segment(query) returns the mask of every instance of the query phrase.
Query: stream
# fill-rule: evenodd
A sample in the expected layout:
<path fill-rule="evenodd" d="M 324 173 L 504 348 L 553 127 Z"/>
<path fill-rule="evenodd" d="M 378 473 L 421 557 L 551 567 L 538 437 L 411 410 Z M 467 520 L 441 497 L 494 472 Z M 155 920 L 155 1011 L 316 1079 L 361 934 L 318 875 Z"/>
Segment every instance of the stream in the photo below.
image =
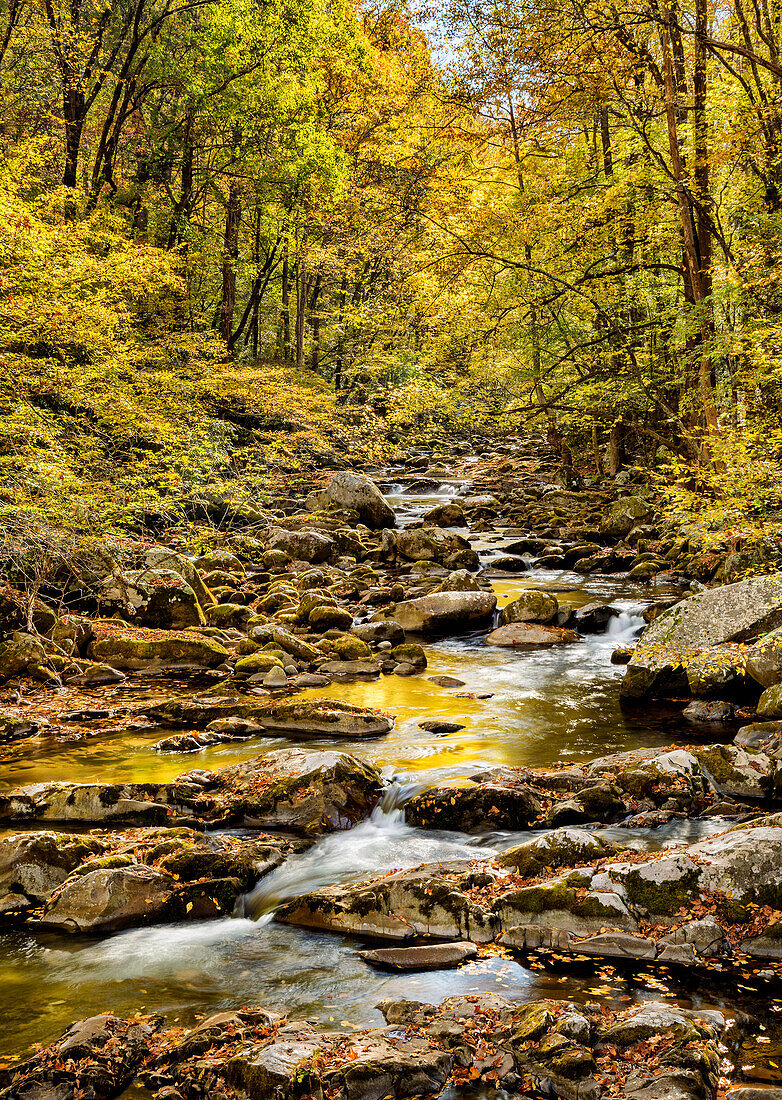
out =
<path fill-rule="evenodd" d="M 333 685 L 303 693 L 304 697 L 328 696 L 389 711 L 398 717 L 393 732 L 374 741 L 339 741 L 339 747 L 376 763 L 393 782 L 381 807 L 350 832 L 329 835 L 264 878 L 244 900 L 241 915 L 197 924 L 143 928 L 92 939 L 17 932 L 0 935 L 0 1054 L 11 1057 L 52 1038 L 74 1019 L 104 1011 L 122 1014 L 162 1012 L 171 1024 L 189 1024 L 212 1012 L 256 1003 L 322 1024 L 353 1028 L 382 1022 L 376 1003 L 403 997 L 436 1003 L 454 994 L 496 992 L 511 999 L 558 997 L 621 1008 L 638 1000 L 674 997 L 680 1005 L 732 1006 L 740 993 L 682 988 L 670 977 L 639 967 L 631 973 L 600 964 L 557 961 L 525 965 L 501 955 L 480 958 L 458 970 L 399 975 L 378 973 L 359 959 L 356 941 L 273 923 L 273 909 L 284 901 L 319 887 L 434 860 L 488 856 L 534 835 L 495 833 L 477 837 L 417 830 L 404 824 L 404 800 L 423 785 L 500 765 L 534 766 L 692 739 L 680 717 L 649 709 L 623 713 L 617 696 L 622 669 L 610 663 L 613 649 L 634 640 L 643 625 L 642 607 L 672 590 L 632 584 L 622 577 L 591 577 L 536 568 L 531 560 L 529 570 L 516 575 L 491 573 L 500 607 L 530 586 L 553 592 L 564 606 L 606 601 L 621 610 L 605 634 L 589 636 L 580 644 L 525 653 L 483 645 L 483 634 L 426 643 L 429 666 L 421 675 Z M 280 737 L 215 746 L 194 756 L 162 755 L 154 750 L 159 731 L 107 730 L 77 742 L 52 738 L 16 745 L 1 773 L 2 788 L 62 778 L 77 781 L 165 781 L 192 767 L 216 768 L 290 744 Z M 654 848 L 691 841 L 725 827 L 718 818 L 704 821 L 679 821 L 658 830 L 605 829 L 605 833 L 637 847 Z M 111 707 L 170 695 L 171 684 L 133 680 L 122 686 L 80 691 L 77 704 Z M 457 494 L 456 483 L 436 492 L 414 494 L 397 485 L 388 498 L 403 526 Z M 470 536 L 486 567 L 511 538 L 484 533 Z M 455 733 L 437 734 L 420 729 L 420 721 L 439 717 L 464 726 Z M 427 678 L 442 675 L 457 677 L 465 686 L 444 689 Z M 325 740 L 307 742 L 310 747 L 333 747 Z"/>

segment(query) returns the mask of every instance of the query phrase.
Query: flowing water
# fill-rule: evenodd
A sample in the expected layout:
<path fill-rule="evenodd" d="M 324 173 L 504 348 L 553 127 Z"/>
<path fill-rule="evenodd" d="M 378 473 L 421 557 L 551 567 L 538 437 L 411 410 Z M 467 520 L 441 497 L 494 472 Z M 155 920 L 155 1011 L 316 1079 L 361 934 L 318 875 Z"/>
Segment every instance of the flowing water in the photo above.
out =
<path fill-rule="evenodd" d="M 398 717 L 394 731 L 378 740 L 338 743 L 381 766 L 394 782 L 384 803 L 368 820 L 347 833 L 328 836 L 260 881 L 234 918 L 187 925 L 145 928 L 93 939 L 14 933 L 0 936 L 0 1054 L 12 1055 L 53 1037 L 72 1020 L 101 1011 L 165 1013 L 170 1022 L 189 1023 L 210 1012 L 245 1004 L 260 1004 L 319 1022 L 354 1027 L 381 1021 L 375 1005 L 383 999 L 404 997 L 436 1002 L 456 993 L 495 991 L 514 999 L 555 996 L 622 1006 L 634 1000 L 669 995 L 659 976 L 641 969 L 630 975 L 596 964 L 522 964 L 500 956 L 481 958 L 459 970 L 400 976 L 376 973 L 359 959 L 356 941 L 278 925 L 271 920 L 276 905 L 318 887 L 437 859 L 487 857 L 534 834 L 494 834 L 478 837 L 420 831 L 404 824 L 403 802 L 412 792 L 432 780 L 463 776 L 496 765 L 538 765 L 689 739 L 691 733 L 681 719 L 662 712 L 623 712 L 617 699 L 621 669 L 610 663 L 612 649 L 633 639 L 642 627 L 641 608 L 666 592 L 632 585 L 622 578 L 590 578 L 533 568 L 524 573 L 497 577 L 494 585 L 501 607 L 526 587 L 554 591 L 563 605 L 610 602 L 621 611 L 606 633 L 572 645 L 525 654 L 484 645 L 482 635 L 427 643 L 428 667 L 421 676 L 335 685 L 305 694 L 330 696 L 387 710 Z M 153 750 L 160 731 L 115 729 L 67 740 L 42 738 L 18 745 L 0 773 L 2 787 L 63 778 L 76 781 L 167 780 L 193 766 L 216 768 L 290 743 L 281 737 L 213 747 L 194 756 L 160 755 Z M 722 826 L 714 821 L 686 822 L 655 831 L 605 830 L 640 848 L 688 842 Z M 118 706 L 169 695 L 170 684 L 124 686 L 81 693 L 77 705 Z M 411 522 L 433 505 L 454 497 L 458 484 L 436 492 L 406 494 L 401 487 L 389 496 L 403 522 Z M 509 539 L 483 534 L 473 542 L 487 565 Z M 458 732 L 438 736 L 419 727 L 423 719 L 446 718 L 463 726 Z M 463 688 L 442 688 L 427 677 L 445 674 L 463 680 Z M 699 993 L 678 991 L 678 1003 L 703 1003 Z"/>

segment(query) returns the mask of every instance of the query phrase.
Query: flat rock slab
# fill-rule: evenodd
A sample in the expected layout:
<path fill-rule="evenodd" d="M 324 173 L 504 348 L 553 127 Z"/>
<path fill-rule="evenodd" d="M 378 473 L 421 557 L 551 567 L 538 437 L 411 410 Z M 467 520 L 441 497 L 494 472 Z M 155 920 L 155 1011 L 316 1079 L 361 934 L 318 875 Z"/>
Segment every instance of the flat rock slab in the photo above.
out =
<path fill-rule="evenodd" d="M 490 633 L 485 640 L 485 644 L 520 649 L 534 649 L 576 642 L 580 641 L 578 633 L 570 629 L 526 623 L 512 623 L 498 628 Z"/>
<path fill-rule="evenodd" d="M 259 730 L 275 735 L 280 733 L 301 736 L 360 738 L 380 736 L 390 731 L 394 725 L 393 717 L 381 711 L 332 699 L 284 700 L 268 703 L 244 696 L 223 698 L 207 696 L 190 699 L 171 698 L 143 708 L 144 715 L 164 725 L 185 726 L 191 729 L 203 729 L 220 719 L 231 718 L 245 719 L 255 723 Z M 379 673 L 379 665 L 375 671 L 374 662 L 332 662 L 338 666 L 372 665 L 371 678 Z"/>
<path fill-rule="evenodd" d="M 412 972 L 454 968 L 471 959 L 477 957 L 478 947 L 469 941 L 416 947 L 379 949 L 359 952 L 360 957 L 369 964 L 383 970 L 403 971 Z"/>
<path fill-rule="evenodd" d="M 0 821 L 51 822 L 169 825 L 176 822 L 237 823 L 309 835 L 349 828 L 368 817 L 386 785 L 378 770 L 353 755 L 332 750 L 307 751 L 300 749 L 278 750 L 217 771 L 198 769 L 182 774 L 169 784 L 77 784 L 64 782 L 42 783 L 0 794 Z"/>

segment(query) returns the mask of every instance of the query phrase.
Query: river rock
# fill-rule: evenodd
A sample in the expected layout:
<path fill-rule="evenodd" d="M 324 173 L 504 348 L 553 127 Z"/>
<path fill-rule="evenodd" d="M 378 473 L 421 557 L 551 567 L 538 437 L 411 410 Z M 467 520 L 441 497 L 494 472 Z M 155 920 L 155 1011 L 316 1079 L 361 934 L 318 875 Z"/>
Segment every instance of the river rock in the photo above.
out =
<path fill-rule="evenodd" d="M 381 670 L 379 662 L 373 659 L 367 660 L 334 660 L 323 663 L 319 668 L 320 672 L 338 682 L 348 682 L 357 680 L 364 681 L 370 681 L 378 678 Z"/>
<path fill-rule="evenodd" d="M 637 496 L 620 497 L 609 505 L 605 515 L 600 524 L 600 532 L 606 539 L 619 539 L 628 534 L 635 526 L 648 522 L 654 514 L 654 510 L 645 500 Z"/>
<path fill-rule="evenodd" d="M 559 607 L 557 599 L 552 594 L 542 591 L 530 590 L 517 597 L 502 609 L 500 616 L 500 621 L 502 625 L 520 623 L 538 623 L 543 624 L 550 623 L 555 617 Z"/>
<path fill-rule="evenodd" d="M 93 623 L 93 638 L 88 648 L 88 656 L 94 660 L 104 662 L 114 668 L 129 670 L 152 668 L 171 668 L 196 666 L 213 667 L 223 663 L 229 656 L 228 650 L 213 639 L 188 631 L 168 631 L 148 629 L 121 624 L 116 620 L 98 620 Z"/>
<path fill-rule="evenodd" d="M 103 843 L 107 854 L 83 864 L 48 896 L 39 924 L 44 929 L 73 933 L 103 933 L 154 923 L 187 920 L 200 920 L 231 913 L 239 897 L 256 883 L 260 877 L 282 862 L 284 850 L 291 851 L 290 844 L 283 839 L 270 844 L 268 836 L 246 840 L 234 837 L 209 838 L 187 829 L 144 830 L 129 839 Z"/>
<path fill-rule="evenodd" d="M 753 645 L 746 654 L 746 668 L 747 674 L 765 689 L 782 682 L 782 629 L 778 628 L 769 632 Z"/>
<path fill-rule="evenodd" d="M 691 694 L 697 698 L 710 698 L 735 691 L 746 686 L 747 647 L 737 643 L 729 643 L 724 645 L 710 647 L 698 656 L 687 660 L 685 670 L 688 686 Z"/>
<path fill-rule="evenodd" d="M 406 972 L 427 971 L 454 968 L 469 960 L 476 958 L 479 950 L 474 943 L 457 942 L 422 946 L 417 947 L 380 949 L 359 952 L 361 958 L 377 969 Z"/>
<path fill-rule="evenodd" d="M 139 1083 L 159 1096 L 185 1100 L 240 1094 L 250 1100 L 302 1100 L 306 1096 L 331 1096 L 351 1100 L 375 1100 L 388 1095 L 400 1100 L 477 1088 L 500 1088 L 510 1094 L 531 1089 L 553 1100 L 600 1100 L 597 1073 L 609 1096 L 711 1100 L 721 1063 L 718 1043 L 726 1023 L 720 1012 L 687 1012 L 665 1004 L 645 1004 L 617 1014 L 552 999 L 514 1003 L 494 994 L 455 996 L 436 1006 L 415 1001 L 383 1001 L 378 1006 L 388 1024 L 386 1028 L 331 1032 L 258 1008 L 219 1012 L 184 1033 L 181 1027 L 155 1036 L 155 1057 L 139 1075 Z M 76 1094 L 105 1100 L 123 1090 L 149 1050 L 153 1027 L 145 1021 L 128 1022 L 100 1016 L 74 1026 L 59 1041 L 2 1074 L 3 1100 L 39 1100 L 44 1096 L 72 1100 Z"/>
<path fill-rule="evenodd" d="M 148 568 L 144 569 L 114 573 L 105 579 L 99 599 L 101 612 L 108 617 L 115 614 L 123 618 L 129 617 L 141 626 L 170 630 L 182 630 L 191 626 L 203 626 L 205 622 L 204 613 L 194 589 L 184 578 L 180 571 Z"/>
<path fill-rule="evenodd" d="M 679 602 L 653 620 L 644 631 L 627 668 L 621 690 L 623 698 L 675 697 L 690 692 L 685 669 L 687 662 L 707 649 L 727 643 L 753 641 L 782 623 L 782 573 L 763 577 L 755 577 L 698 593 Z"/>
<path fill-rule="evenodd" d="M 194 591 L 199 603 L 202 608 L 208 607 L 216 602 L 200 574 L 194 563 L 187 558 L 166 547 L 153 547 L 145 553 L 145 562 L 149 568 L 172 571 L 180 575 Z"/>
<path fill-rule="evenodd" d="M 46 651 L 41 641 L 33 635 L 17 631 L 4 644 L 0 644 L 0 680 L 8 679 L 19 674 L 26 673 L 37 679 L 46 681 L 55 678 L 48 664 Z"/>
<path fill-rule="evenodd" d="M 376 620 L 387 618 L 399 623 L 405 631 L 427 634 L 445 634 L 450 632 L 476 629 L 490 622 L 496 607 L 496 598 L 492 593 L 476 592 L 442 592 L 391 605 L 388 609 L 378 613 L 372 618 Z"/>
<path fill-rule="evenodd" d="M 579 636 L 575 631 L 560 627 L 547 626 L 523 622 L 517 622 L 496 628 L 485 639 L 486 644 L 519 649 L 534 649 L 570 643 L 579 641 Z"/>
<path fill-rule="evenodd" d="M 214 772 L 197 770 L 181 775 L 169 784 L 82 784 L 54 782 L 15 789 L 0 796 L 0 821 L 100 823 L 146 825 L 169 825 L 176 821 L 241 823 L 257 827 L 283 829 L 303 836 L 351 827 L 370 815 L 385 785 L 381 775 L 374 767 L 347 753 L 289 749 L 272 752 Z"/>
<path fill-rule="evenodd" d="M 225 699 L 204 696 L 191 699 L 173 697 L 144 708 L 144 715 L 162 724 L 201 729 L 222 718 L 239 718 L 249 720 L 269 733 L 307 736 L 356 738 L 377 736 L 387 733 L 393 728 L 394 720 L 383 712 L 333 699 L 283 699 L 277 702 L 266 703 L 253 696 L 229 697 Z"/>
<path fill-rule="evenodd" d="M 478 592 L 482 590 L 479 582 L 467 569 L 459 569 L 451 572 L 439 583 L 435 591 L 440 592 Z"/>
<path fill-rule="evenodd" d="M 324 533 L 313 529 L 291 530 L 279 527 L 272 527 L 267 534 L 268 549 L 284 552 L 289 558 L 316 564 L 327 561 L 334 555 L 336 547 L 335 540 Z"/>
<path fill-rule="evenodd" d="M 383 621 L 375 621 L 353 626 L 352 631 L 358 638 L 369 644 L 377 644 L 381 642 L 388 642 L 393 646 L 403 643 L 405 639 L 404 628 L 397 622 L 392 619 Z"/>
<path fill-rule="evenodd" d="M 66 880 L 70 873 L 85 861 L 102 853 L 108 845 L 96 837 L 48 832 L 29 832 L 3 837 L 0 841 L 0 921 L 25 914 L 29 909 L 47 899 L 60 884 Z"/>
<path fill-rule="evenodd" d="M 143 1018 L 128 1020 L 106 1014 L 82 1020 L 68 1028 L 57 1042 L 26 1060 L 0 1072 L 0 1099 L 5 1100 L 110 1100 L 124 1092 L 149 1053 L 153 1036 L 162 1021 Z"/>
<path fill-rule="evenodd" d="M 501 866 L 510 867 L 524 877 L 535 877 L 548 869 L 558 869 L 608 857 L 616 851 L 616 847 L 597 834 L 576 828 L 561 828 L 545 834 L 533 840 L 502 851 L 496 861 Z"/>
<path fill-rule="evenodd" d="M 454 557 L 463 554 L 468 557 L 459 564 L 475 572 L 479 565 L 478 556 L 465 538 L 450 531 L 435 527 L 404 529 L 393 534 L 389 544 L 399 555 L 413 562 L 430 561 L 443 565 L 449 563 Z"/>
<path fill-rule="evenodd" d="M 619 611 L 614 606 L 598 603 L 589 603 L 577 609 L 574 613 L 576 629 L 581 634 L 593 634 L 605 632 L 611 620 L 619 615 Z"/>
<path fill-rule="evenodd" d="M 467 526 L 467 521 L 462 507 L 453 501 L 436 506 L 425 513 L 423 518 L 426 524 L 443 528 L 452 527 L 462 528 Z"/>
<path fill-rule="evenodd" d="M 300 897 L 282 906 L 275 914 L 275 920 L 284 923 L 341 933 L 404 941 L 419 936 L 446 939 L 468 940 L 477 943 L 491 942 L 499 930 L 499 924 L 484 907 L 473 903 L 465 891 L 475 882 L 491 881 L 495 876 L 465 861 L 450 861 L 398 872 L 375 879 L 367 883 L 331 886 Z"/>
<path fill-rule="evenodd" d="M 541 815 L 542 805 L 540 797 L 528 785 L 518 783 L 508 787 L 489 782 L 481 784 L 473 783 L 456 786 L 435 787 L 413 796 L 406 804 L 405 813 L 408 823 L 418 827 L 458 831 L 471 833 L 499 829 L 514 831 L 529 827 Z"/>
<path fill-rule="evenodd" d="M 359 517 L 367 526 L 375 529 L 390 528 L 395 526 L 395 516 L 393 510 L 372 480 L 366 476 L 352 471 L 338 471 L 333 476 L 325 491 L 327 500 L 341 508 L 345 508 L 358 513 Z"/>
<path fill-rule="evenodd" d="M 385 784 L 379 772 L 371 765 L 350 754 L 327 750 L 309 752 L 296 749 L 280 750 L 214 772 L 216 805 L 224 807 L 229 817 L 259 828 L 285 829 L 298 835 L 309 835 L 349 828 L 368 817 L 379 799 Z"/>

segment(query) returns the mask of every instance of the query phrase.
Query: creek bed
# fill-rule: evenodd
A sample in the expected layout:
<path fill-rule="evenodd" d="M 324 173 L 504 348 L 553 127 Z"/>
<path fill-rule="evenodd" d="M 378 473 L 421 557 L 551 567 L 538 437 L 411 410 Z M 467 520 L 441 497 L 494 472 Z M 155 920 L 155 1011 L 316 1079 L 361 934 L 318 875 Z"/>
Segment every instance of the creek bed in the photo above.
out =
<path fill-rule="evenodd" d="M 523 573 L 494 580 L 500 607 L 528 587 L 552 590 L 565 603 L 611 602 L 621 610 L 606 632 L 571 645 L 525 653 L 484 645 L 484 634 L 427 642 L 428 668 L 419 676 L 340 684 L 303 693 L 303 697 L 327 696 L 386 710 L 398 716 L 395 729 L 383 739 L 336 743 L 379 765 L 394 782 L 390 795 L 368 820 L 347 833 L 330 835 L 268 876 L 245 899 L 242 916 L 179 926 L 149 927 L 91 939 L 17 932 L 0 935 L 0 1054 L 8 1057 L 50 1040 L 74 1019 L 104 1011 L 117 1013 L 162 1012 L 171 1023 L 189 1024 L 208 1013 L 245 1004 L 260 1004 L 332 1026 L 356 1027 L 381 1022 L 377 1001 L 404 997 L 436 1003 L 457 993 L 497 992 L 511 999 L 558 997 L 620 1008 L 639 1000 L 671 997 L 684 1006 L 732 1006 L 744 995 L 735 991 L 687 989 L 641 967 L 632 973 L 597 964 L 523 964 L 501 955 L 479 958 L 458 970 L 408 975 L 378 974 L 359 959 L 356 941 L 275 924 L 271 918 L 277 904 L 318 887 L 438 859 L 484 857 L 534 835 L 495 833 L 480 837 L 419 831 L 404 824 L 402 803 L 420 785 L 498 765 L 543 765 L 692 739 L 692 729 L 665 710 L 622 711 L 617 693 L 622 670 L 610 662 L 612 649 L 633 639 L 642 626 L 642 606 L 670 591 L 634 585 L 621 578 L 589 577 L 532 568 Z M 161 732 L 117 729 L 72 741 L 42 738 L 15 746 L 4 763 L 0 784 L 5 787 L 65 778 L 76 781 L 166 781 L 192 767 L 216 768 L 287 745 L 287 738 L 255 738 L 242 743 L 216 746 L 194 755 L 161 755 L 153 747 Z M 661 830 L 606 830 L 632 845 L 653 848 L 691 841 L 723 827 L 717 818 L 706 822 L 680 822 Z M 127 685 L 79 692 L 77 705 L 112 706 L 143 703 L 167 694 L 167 684 L 134 680 Z M 391 497 L 404 523 L 452 497 L 453 488 L 436 493 Z M 420 729 L 420 720 L 443 717 L 465 728 L 440 736 Z M 505 540 L 484 533 L 473 542 L 488 565 Z M 442 688 L 427 678 L 446 674 L 464 681 L 463 688 Z M 314 739 L 309 746 L 333 747 L 334 742 Z"/>

